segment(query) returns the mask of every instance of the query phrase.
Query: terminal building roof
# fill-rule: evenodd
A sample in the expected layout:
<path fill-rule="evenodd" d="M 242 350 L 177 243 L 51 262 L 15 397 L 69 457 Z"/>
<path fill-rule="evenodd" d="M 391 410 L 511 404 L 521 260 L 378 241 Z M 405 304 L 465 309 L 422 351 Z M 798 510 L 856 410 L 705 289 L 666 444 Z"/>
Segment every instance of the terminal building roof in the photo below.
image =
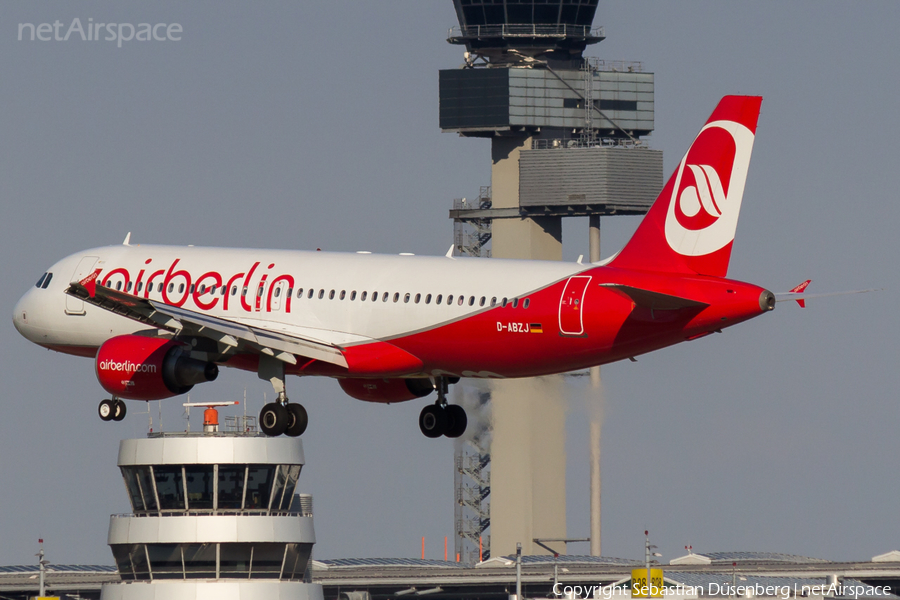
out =
<path fill-rule="evenodd" d="M 747 562 L 808 564 L 813 563 L 826 563 L 831 561 L 823 559 L 773 552 L 751 552 L 741 551 L 739 552 L 726 552 L 690 553 L 684 556 L 671 560 L 669 564 L 730 564 L 734 562 L 743 563 Z"/>

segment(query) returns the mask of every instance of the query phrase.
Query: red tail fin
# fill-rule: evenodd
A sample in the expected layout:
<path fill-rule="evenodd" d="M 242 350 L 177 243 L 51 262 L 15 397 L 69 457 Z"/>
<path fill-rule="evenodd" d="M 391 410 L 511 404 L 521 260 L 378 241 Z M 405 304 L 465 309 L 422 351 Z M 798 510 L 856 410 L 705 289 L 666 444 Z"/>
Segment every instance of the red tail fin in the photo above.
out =
<path fill-rule="evenodd" d="M 720 101 L 625 248 L 611 261 L 610 266 L 632 269 L 726 276 L 751 154 L 762 98 L 751 96 L 726 96 Z"/>

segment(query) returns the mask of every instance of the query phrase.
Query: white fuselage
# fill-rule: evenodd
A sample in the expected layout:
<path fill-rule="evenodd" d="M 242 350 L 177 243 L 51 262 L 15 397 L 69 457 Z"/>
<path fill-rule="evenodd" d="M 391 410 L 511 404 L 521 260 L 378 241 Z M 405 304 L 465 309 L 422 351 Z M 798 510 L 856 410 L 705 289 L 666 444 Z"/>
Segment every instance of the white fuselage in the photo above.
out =
<path fill-rule="evenodd" d="M 451 322 L 521 296 L 592 267 L 573 263 L 508 260 L 272 250 L 160 246 L 156 245 L 118 246 L 97 248 L 76 253 L 60 261 L 47 270 L 54 275 L 46 289 L 33 288 L 18 302 L 14 314 L 15 327 L 28 339 L 43 346 L 97 348 L 108 338 L 145 329 L 145 325 L 89 305 L 64 293 L 69 284 L 100 268 L 98 284 L 249 325 L 261 325 L 290 333 L 349 344 L 375 339 L 388 339 Z"/>

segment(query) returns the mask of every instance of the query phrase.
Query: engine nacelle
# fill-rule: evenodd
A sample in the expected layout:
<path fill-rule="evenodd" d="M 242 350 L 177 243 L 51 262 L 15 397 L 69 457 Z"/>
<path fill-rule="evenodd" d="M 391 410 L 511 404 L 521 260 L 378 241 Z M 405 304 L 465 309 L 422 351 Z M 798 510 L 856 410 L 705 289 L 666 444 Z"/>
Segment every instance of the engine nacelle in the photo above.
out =
<path fill-rule="evenodd" d="M 386 403 L 402 402 L 426 396 L 435 390 L 429 379 L 419 378 L 402 379 L 398 378 L 388 379 L 344 378 L 339 380 L 340 385 L 344 392 L 356 399 L 369 402 Z"/>
<path fill-rule="evenodd" d="M 101 386 L 115 397 L 148 401 L 167 398 L 188 392 L 195 384 L 215 380 L 218 374 L 217 364 L 190 358 L 188 346 L 171 340 L 133 335 L 124 335 L 109 339 L 100 348 L 96 357 L 96 373 Z"/>

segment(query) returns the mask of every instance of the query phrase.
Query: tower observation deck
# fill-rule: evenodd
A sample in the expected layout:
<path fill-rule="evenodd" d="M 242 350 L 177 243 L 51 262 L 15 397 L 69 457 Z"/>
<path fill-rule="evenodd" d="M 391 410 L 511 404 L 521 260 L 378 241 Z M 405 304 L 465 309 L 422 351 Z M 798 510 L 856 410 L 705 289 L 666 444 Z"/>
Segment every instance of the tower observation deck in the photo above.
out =
<path fill-rule="evenodd" d="M 460 26 L 451 29 L 448 35 L 448 43 L 466 45 L 469 52 L 481 51 L 495 53 L 510 50 L 521 52 L 531 51 L 543 54 L 552 52 L 560 59 L 580 57 L 586 46 L 604 39 L 602 28 L 591 28 L 599 0 L 570 0 L 566 2 L 539 0 L 455 0 L 454 4 Z"/>

